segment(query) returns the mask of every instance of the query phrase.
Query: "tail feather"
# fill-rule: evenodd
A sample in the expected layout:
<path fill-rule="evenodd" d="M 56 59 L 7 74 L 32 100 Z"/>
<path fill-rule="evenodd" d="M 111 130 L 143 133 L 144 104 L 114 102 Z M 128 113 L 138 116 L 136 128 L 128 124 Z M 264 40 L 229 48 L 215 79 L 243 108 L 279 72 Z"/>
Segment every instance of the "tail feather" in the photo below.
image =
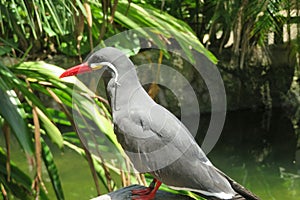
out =
<path fill-rule="evenodd" d="M 227 178 L 228 180 L 231 184 L 233 189 L 239 194 L 244 197 L 246 198 L 244 199 L 251 200 L 260 200 L 260 198 L 258 197 L 250 191 L 241 185 L 230 178 L 229 179 Z"/>
<path fill-rule="evenodd" d="M 228 180 L 232 187 L 238 194 L 232 199 L 235 200 L 243 200 L 241 199 L 248 200 L 260 200 L 260 198 L 258 197 L 250 191 L 241 185 L 225 174 L 221 171 L 216 168 L 216 170 Z"/>

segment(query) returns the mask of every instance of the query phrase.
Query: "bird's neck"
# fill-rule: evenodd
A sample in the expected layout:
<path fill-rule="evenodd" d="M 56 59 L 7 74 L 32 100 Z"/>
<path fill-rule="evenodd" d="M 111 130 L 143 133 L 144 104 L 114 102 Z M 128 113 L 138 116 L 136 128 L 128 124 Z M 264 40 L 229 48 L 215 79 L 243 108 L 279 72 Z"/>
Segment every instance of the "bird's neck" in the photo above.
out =
<path fill-rule="evenodd" d="M 132 99 L 131 98 L 137 93 L 143 92 L 143 90 L 142 86 L 138 80 L 138 78 L 135 74 L 135 76 L 132 76 L 132 74 L 127 74 L 131 76 L 130 77 L 126 77 L 127 75 L 122 76 L 117 80 L 116 81 L 116 77 L 114 77 L 110 79 L 105 81 L 106 83 L 106 90 L 108 99 L 113 113 L 122 109 L 127 109 L 128 104 L 130 103 Z"/>

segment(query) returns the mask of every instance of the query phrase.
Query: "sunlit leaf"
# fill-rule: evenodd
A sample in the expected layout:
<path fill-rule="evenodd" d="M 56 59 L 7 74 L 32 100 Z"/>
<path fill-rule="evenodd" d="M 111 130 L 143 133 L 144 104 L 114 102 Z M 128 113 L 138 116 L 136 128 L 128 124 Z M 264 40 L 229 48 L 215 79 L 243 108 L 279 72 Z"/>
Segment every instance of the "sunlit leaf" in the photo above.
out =
<path fill-rule="evenodd" d="M 60 131 L 50 120 L 41 110 L 37 108 L 37 112 L 40 120 L 41 120 L 43 128 L 44 128 L 47 133 L 47 134 L 54 143 L 58 145 L 59 148 L 62 148 L 63 146 L 63 139 Z"/>
<path fill-rule="evenodd" d="M 131 3 L 129 9 L 127 13 L 126 12 L 128 8 L 128 1 L 123 0 L 118 3 L 118 8 L 115 17 L 116 21 L 129 29 L 135 29 L 147 38 L 152 39 L 155 45 L 158 45 L 160 49 L 166 49 L 167 44 L 161 39 L 157 36 L 162 35 L 169 39 L 173 38 L 178 42 L 189 60 L 192 62 L 194 62 L 193 56 L 191 50 L 191 48 L 203 54 L 210 59 L 214 63 L 218 62 L 214 55 L 205 48 L 201 43 L 192 30 L 187 24 L 180 20 L 175 18 L 168 14 L 150 6 L 150 5 L 143 3 L 139 4 Z M 143 26 L 144 28 L 151 27 L 154 31 L 151 35 L 143 30 Z"/>
<path fill-rule="evenodd" d="M 16 88 L 23 94 L 25 98 L 36 106 L 40 108 L 46 115 L 47 113 L 47 111 L 45 107 L 41 101 L 31 92 L 29 91 L 27 86 L 26 83 L 21 81 L 21 80 L 10 70 L 14 68 L 8 68 L 0 64 L 0 75 L 4 77 L 6 81 L 5 83 L 11 88 Z M 21 75 L 25 75 L 24 74 L 20 72 L 19 74 Z"/>
<path fill-rule="evenodd" d="M 22 147 L 27 153 L 32 154 L 33 154 L 33 145 L 30 134 L 28 130 L 26 119 L 25 111 L 24 111 L 20 102 L 15 92 L 7 86 L 3 80 L 4 79 L 0 79 L 0 106 L 0 112 L 1 116 L 5 119 L 10 126 L 19 142 Z"/>

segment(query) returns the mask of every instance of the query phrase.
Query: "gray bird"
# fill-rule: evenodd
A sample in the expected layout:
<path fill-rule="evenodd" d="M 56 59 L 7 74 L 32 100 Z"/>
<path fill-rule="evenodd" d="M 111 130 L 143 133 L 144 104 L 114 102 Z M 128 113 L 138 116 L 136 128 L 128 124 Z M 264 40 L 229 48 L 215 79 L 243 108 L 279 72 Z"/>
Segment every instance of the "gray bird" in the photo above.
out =
<path fill-rule="evenodd" d="M 156 192 L 162 182 L 173 189 L 191 191 L 203 197 L 210 199 L 241 199 L 258 200 L 259 198 L 233 180 L 215 167 L 209 160 L 191 135 L 189 131 L 174 115 L 151 99 L 140 83 L 134 65 L 129 58 L 119 50 L 111 47 L 107 47 L 94 52 L 85 63 L 66 70 L 59 78 L 97 70 L 102 70 L 108 98 L 112 111 L 114 130 L 118 140 L 133 164 L 139 172 L 147 172 L 153 175 L 154 179 L 147 189 L 132 191 L 133 195 L 132 199 L 139 200 L 154 199 Z"/>

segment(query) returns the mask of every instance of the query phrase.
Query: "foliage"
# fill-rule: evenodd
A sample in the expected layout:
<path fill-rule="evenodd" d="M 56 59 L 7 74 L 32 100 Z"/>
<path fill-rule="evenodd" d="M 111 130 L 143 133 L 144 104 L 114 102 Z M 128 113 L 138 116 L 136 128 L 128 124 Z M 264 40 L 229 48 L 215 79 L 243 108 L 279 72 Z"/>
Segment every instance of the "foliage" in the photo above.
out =
<path fill-rule="evenodd" d="M 87 2 L 83 1 L 59 1 L 55 6 L 52 1 L 33 1 L 31 4 L 21 0 L 10 2 L 4 1 L 0 6 L 0 10 L 3 15 L 0 19 L 2 25 L 2 41 L 4 44 L 2 54 L 6 54 L 9 49 L 14 48 L 21 53 L 33 45 L 36 47 L 31 49 L 31 54 L 42 49 L 49 49 L 54 52 L 58 50 L 68 55 L 79 55 L 87 53 L 103 39 L 124 30 L 124 28 L 133 29 L 141 27 L 155 27 L 155 32 L 150 35 L 141 30 L 139 31 L 150 39 L 156 39 L 153 43 L 163 49 L 167 45 L 167 39 L 175 38 L 188 56 L 192 60 L 190 46 L 196 50 L 206 55 L 216 63 L 215 57 L 203 47 L 189 26 L 183 22 L 166 13 L 162 13 L 157 9 L 141 1 L 134 2 L 123 0 L 113 2 L 106 0 L 102 4 L 95 0 Z M 161 39 L 160 35 L 166 37 Z"/>
<path fill-rule="evenodd" d="M 63 135 L 57 127 L 59 125 L 70 126 L 74 126 L 74 122 L 73 115 L 69 113 L 73 103 L 80 105 L 78 109 L 89 108 L 97 102 L 90 97 L 82 96 L 79 94 L 73 94 L 73 90 L 75 78 L 63 83 L 57 76 L 63 72 L 61 68 L 41 62 L 25 62 L 20 64 L 8 67 L 0 64 L 1 86 L 1 105 L 0 114 L 1 124 L 6 141 L 6 154 L 1 147 L 1 178 L 3 181 L 0 186 L 7 192 L 17 197 L 21 195 L 20 192 L 24 191 L 25 196 L 31 197 L 40 195 L 44 195 L 43 182 L 41 175 L 41 162 L 39 157 L 41 156 L 51 180 L 57 199 L 64 199 L 64 196 L 59 176 L 51 150 L 42 138 L 50 138 L 52 142 L 62 149 L 64 145 L 82 153 L 94 168 L 95 174 L 99 174 L 100 179 L 104 185 L 108 188 L 106 177 L 110 172 L 104 174 L 104 161 L 96 159 L 89 155 L 80 141 L 74 141 L 73 137 L 77 137 L 75 132 Z M 25 153 L 31 161 L 34 159 L 36 174 L 32 181 L 26 174 L 13 165 L 10 159 L 10 136 L 11 132 L 16 137 Z M 106 134 L 117 147 L 116 140 L 111 128 L 110 118 L 92 118 L 83 111 L 82 119 L 94 121 L 100 130 Z M 45 98 L 57 102 L 58 108 L 47 107 L 44 102 Z M 89 96 L 94 94 L 78 82 L 81 87 L 81 92 Z M 35 185 L 35 190 L 32 189 L 33 180 Z M 96 103 L 100 105 L 104 108 L 101 102 Z M 102 108 L 99 112 L 104 112 Z M 20 190 L 15 190 L 18 186 Z M 77 95 L 81 97 L 73 97 Z M 75 131 L 77 127 L 73 127 Z M 80 103 L 75 101 L 80 100 Z M 87 159 L 90 156 L 91 160 Z"/>

